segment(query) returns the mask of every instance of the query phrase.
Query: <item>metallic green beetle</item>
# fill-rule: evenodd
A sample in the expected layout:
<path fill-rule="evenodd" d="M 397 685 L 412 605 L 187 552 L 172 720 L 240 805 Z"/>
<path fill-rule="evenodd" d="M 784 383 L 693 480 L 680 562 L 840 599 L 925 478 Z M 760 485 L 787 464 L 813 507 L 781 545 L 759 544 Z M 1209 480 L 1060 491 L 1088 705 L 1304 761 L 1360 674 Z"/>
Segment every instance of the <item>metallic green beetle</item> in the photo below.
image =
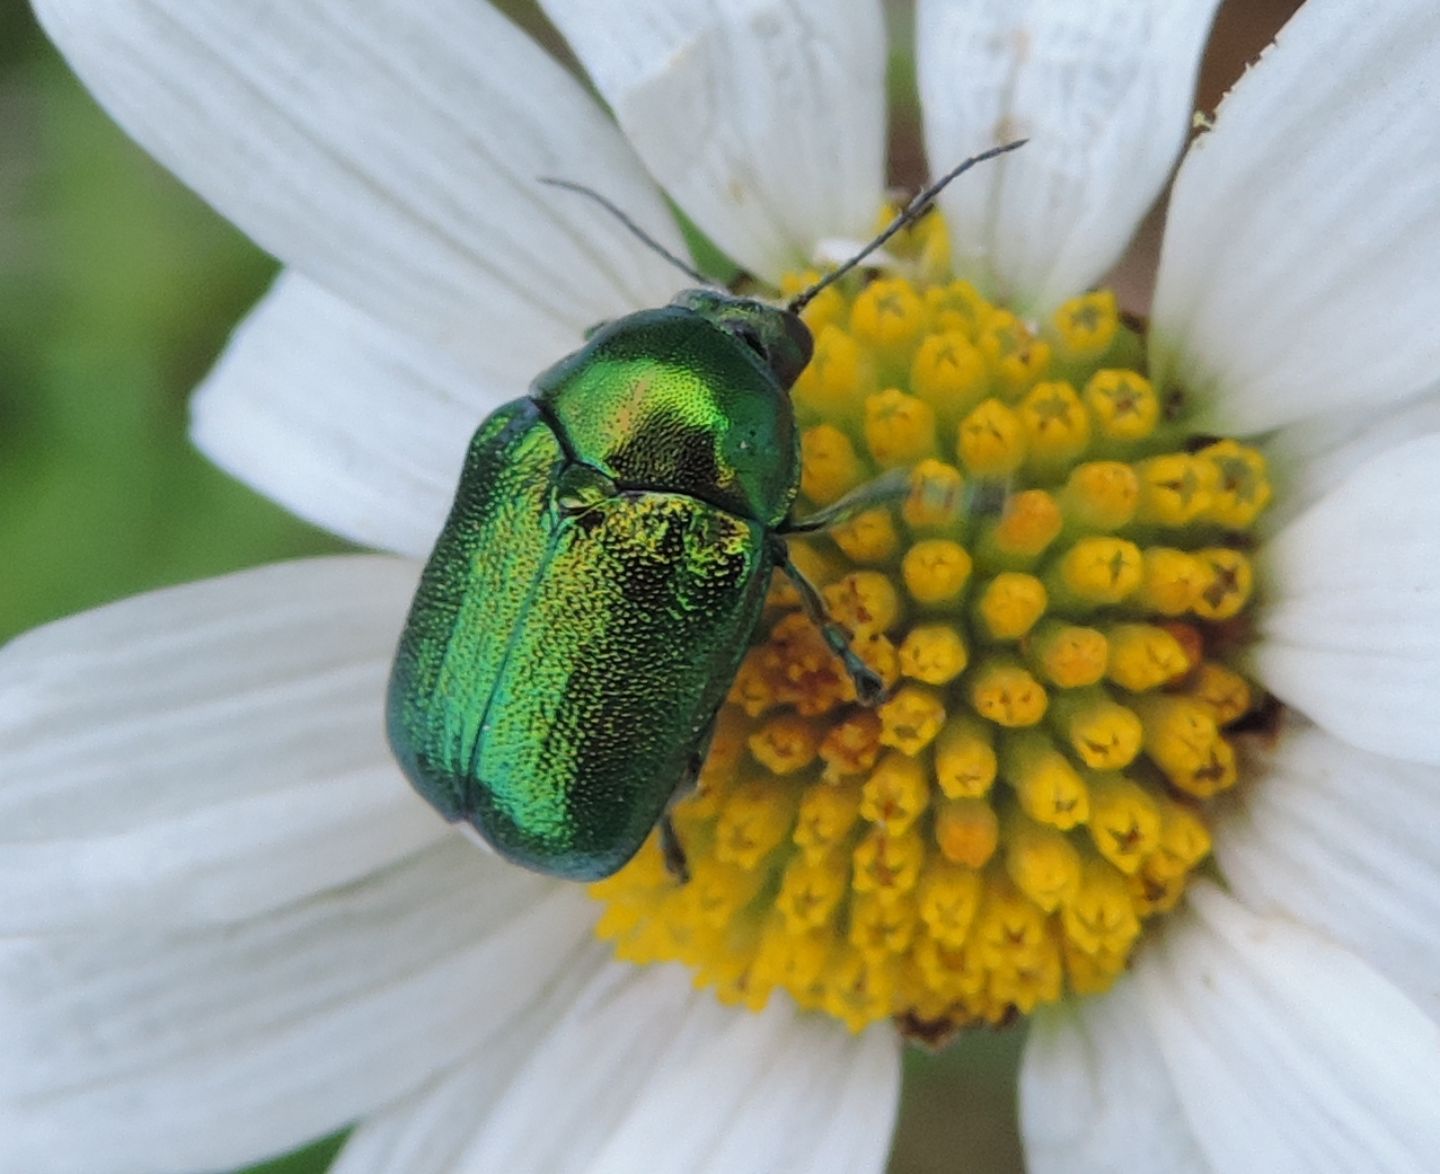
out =
<path fill-rule="evenodd" d="M 967 161 L 915 198 L 890 227 L 847 263 L 783 307 L 710 289 L 685 290 L 666 307 L 633 313 L 598 329 L 582 348 L 536 377 L 529 395 L 502 406 L 481 424 L 471 443 L 454 504 L 423 574 L 399 646 L 388 689 L 388 733 L 394 753 L 413 786 L 449 821 L 465 820 L 505 857 L 537 871 L 585 881 L 609 876 L 627 862 L 659 824 L 672 870 L 684 876 L 684 858 L 665 811 L 699 772 L 715 717 L 756 628 L 774 569 L 785 569 L 829 644 L 845 662 L 862 703 L 878 702 L 883 684 L 850 648 L 845 631 L 825 617 L 818 594 L 789 561 L 784 535 L 826 526 L 858 506 L 845 501 L 802 523 L 789 521 L 802 470 L 790 388 L 811 359 L 814 341 L 797 313 L 808 300 L 922 212 L 945 183 L 995 150 Z M 894 480 L 861 499 L 895 494 Z"/>
<path fill-rule="evenodd" d="M 798 438 L 788 390 L 811 358 L 811 334 L 794 312 L 757 301 L 700 288 L 683 292 L 667 307 L 633 313 L 602 328 L 578 351 L 535 378 L 530 395 L 501 407 L 481 425 L 472 441 L 452 511 L 421 580 L 390 679 L 389 731 L 392 747 L 411 782 L 449 820 L 467 819 L 500 853 L 532 869 L 587 881 L 612 874 L 635 853 L 703 759 L 709 731 L 752 636 L 776 565 L 794 574 L 781 536 L 801 479 Z M 879 696 L 880 684 L 829 624 L 825 627 L 868 700 Z"/>

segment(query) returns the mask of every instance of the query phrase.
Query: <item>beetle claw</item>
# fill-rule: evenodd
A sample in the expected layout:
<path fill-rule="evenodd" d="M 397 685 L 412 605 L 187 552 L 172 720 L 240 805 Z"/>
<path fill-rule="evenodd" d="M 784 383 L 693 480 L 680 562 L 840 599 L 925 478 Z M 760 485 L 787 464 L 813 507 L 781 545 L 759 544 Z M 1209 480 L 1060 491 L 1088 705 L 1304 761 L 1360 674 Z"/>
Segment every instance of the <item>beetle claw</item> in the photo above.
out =
<path fill-rule="evenodd" d="M 881 676 L 866 666 L 861 666 L 852 676 L 858 700 L 864 706 L 874 708 L 884 701 L 886 694 L 885 682 Z"/>
<path fill-rule="evenodd" d="M 687 857 L 671 817 L 668 811 L 659 821 L 662 853 L 667 871 L 676 882 L 682 885 L 689 883 L 690 873 Z"/>

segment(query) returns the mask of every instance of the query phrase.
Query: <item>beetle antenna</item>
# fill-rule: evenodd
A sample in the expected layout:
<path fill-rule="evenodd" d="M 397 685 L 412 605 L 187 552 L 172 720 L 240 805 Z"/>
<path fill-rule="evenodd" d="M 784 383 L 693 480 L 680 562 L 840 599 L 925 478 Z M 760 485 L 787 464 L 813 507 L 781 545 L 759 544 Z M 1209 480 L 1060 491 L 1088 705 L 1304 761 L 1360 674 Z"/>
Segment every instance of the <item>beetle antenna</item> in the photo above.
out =
<path fill-rule="evenodd" d="M 702 285 L 714 285 L 715 283 L 669 250 L 636 223 L 624 212 L 610 200 L 593 189 L 578 183 L 554 177 L 537 177 L 539 182 L 586 196 L 597 203 L 613 216 L 633 235 L 650 249 Z"/>
<path fill-rule="evenodd" d="M 1024 145 L 1029 140 L 1021 139 L 991 148 L 965 160 L 923 189 L 899 212 L 892 222 L 857 253 L 817 282 L 799 293 L 788 302 L 786 308 L 793 313 L 798 313 L 818 294 L 854 268 L 905 227 L 929 210 L 938 194 L 955 179 L 975 165 L 1016 149 Z"/>

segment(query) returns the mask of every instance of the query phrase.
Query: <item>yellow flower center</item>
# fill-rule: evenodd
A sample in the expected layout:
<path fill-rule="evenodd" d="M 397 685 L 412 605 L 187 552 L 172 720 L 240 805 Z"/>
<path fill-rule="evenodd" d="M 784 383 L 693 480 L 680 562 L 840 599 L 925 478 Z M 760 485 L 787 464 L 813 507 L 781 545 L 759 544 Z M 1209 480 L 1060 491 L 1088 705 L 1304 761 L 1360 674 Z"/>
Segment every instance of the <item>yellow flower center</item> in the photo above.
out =
<path fill-rule="evenodd" d="M 759 1008 L 777 989 L 858 1029 L 889 1016 L 916 1037 L 939 1040 L 961 1025 L 1001 1023 L 1065 994 L 1103 991 L 1125 967 L 1146 921 L 1171 908 L 1210 849 L 1204 803 L 1237 782 L 1236 750 L 1224 730 L 1254 709 L 1251 686 L 1224 661 L 1243 641 L 1253 582 L 1248 531 L 1271 497 L 1264 459 L 1253 447 L 1189 434 L 1182 406 L 1158 394 L 1143 373 L 1144 337 L 1123 321 L 1108 290 L 1077 296 L 1037 329 L 945 273 L 948 252 L 942 218 L 932 213 L 900 240 L 895 275 L 833 285 L 807 307 L 816 356 L 792 391 L 803 434 L 802 517 L 893 467 L 911 468 L 911 494 L 900 504 L 869 509 L 790 549 L 889 693 L 878 709 L 861 708 L 847 672 L 802 610 L 796 589 L 777 575 L 765 619 L 722 711 L 698 789 L 673 810 L 692 876 L 683 885 L 667 872 L 657 836 L 628 867 L 590 890 L 606 907 L 597 930 L 630 962 L 685 961 L 724 1000 Z M 787 294 L 816 279 L 806 272 L 786 282 Z"/>

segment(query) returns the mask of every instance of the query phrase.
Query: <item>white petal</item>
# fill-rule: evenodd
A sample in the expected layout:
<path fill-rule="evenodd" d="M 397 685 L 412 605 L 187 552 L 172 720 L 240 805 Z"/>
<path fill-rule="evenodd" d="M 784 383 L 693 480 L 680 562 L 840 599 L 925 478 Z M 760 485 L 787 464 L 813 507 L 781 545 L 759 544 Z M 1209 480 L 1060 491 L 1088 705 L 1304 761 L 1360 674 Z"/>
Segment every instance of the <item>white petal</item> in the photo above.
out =
<path fill-rule="evenodd" d="M 1440 772 L 1435 767 L 1402 763 L 1355 750 L 1312 728 L 1288 732 L 1259 765 L 1258 778 L 1235 793 L 1234 804 L 1217 822 L 1214 850 L 1231 889 L 1251 910 L 1298 920 L 1364 958 L 1440 1022 Z"/>
<path fill-rule="evenodd" d="M 382 868 L 443 836 L 445 825 L 415 797 L 390 758 L 384 739 L 383 686 L 416 572 L 414 564 L 372 557 L 339 557 L 272 566 L 130 599 L 29 633 L 0 650 L 0 934 L 230 921 L 252 916 Z"/>
<path fill-rule="evenodd" d="M 891 1143 L 899 1096 L 899 1047 L 890 1025 L 882 1024 L 855 1038 L 832 1021 L 801 1013 L 780 997 L 758 1016 L 711 1004 L 695 1005 L 693 996 L 682 1030 L 661 1056 L 645 1088 L 596 1155 L 596 1169 L 625 1174 L 661 1154 L 660 1167 L 717 1174 L 772 1169 L 817 1174 L 882 1171 Z"/>
<path fill-rule="evenodd" d="M 1272 50 L 1238 84 L 1220 108 L 1215 129 L 1196 141 L 1178 174 L 1171 200 L 1153 310 L 1154 337 L 1168 352 L 1157 356 L 1156 374 L 1215 395 L 1212 419 L 1226 430 L 1256 431 L 1329 409 L 1396 403 L 1435 385 L 1440 367 L 1440 289 L 1433 280 L 1440 242 L 1440 9 L 1431 0 L 1310 0 L 1286 25 Z"/>
<path fill-rule="evenodd" d="M 854 1038 L 833 1022 L 801 1014 L 779 999 L 759 1015 L 720 1005 L 711 992 L 694 990 L 689 971 L 673 966 L 641 969 L 618 965 L 601 972 L 514 1073 L 502 1095 L 476 1106 L 473 1140 L 454 1170 L 630 1171 L 640 1169 L 703 1171 L 868 1171 L 881 1169 L 889 1147 L 898 1093 L 898 1049 L 893 1032 L 879 1029 Z"/>
<path fill-rule="evenodd" d="M 539 366 L 475 375 L 431 348 L 388 328 L 303 277 L 285 274 L 239 328 L 192 403 L 192 437 L 215 463 L 303 517 L 357 543 L 417 556 L 427 555 L 447 514 L 471 433 L 498 404 L 522 395 Z"/>
<path fill-rule="evenodd" d="M 159 159 L 279 258 L 376 317 L 482 363 L 497 351 L 537 361 L 563 356 L 587 326 L 616 312 L 664 300 L 677 285 L 675 273 L 592 202 L 539 184 L 537 177 L 559 175 L 593 184 L 661 237 L 676 239 L 668 214 L 617 131 L 568 74 L 487 4 L 458 0 L 376 0 L 359 7 L 342 0 L 114 0 L 98 7 L 84 0 L 43 0 L 35 6 L 49 33 L 112 115 Z"/>
<path fill-rule="evenodd" d="M 1440 1114 L 1435 1113 L 1434 1090 L 1440 1083 L 1440 1028 L 1393 986 L 1351 954 L 1285 920 L 1257 918 L 1207 883 L 1194 886 L 1188 902 L 1196 915 L 1182 919 L 1139 956 L 1135 973 L 1149 1019 L 1181 1102 L 1211 1163 L 1219 1170 L 1425 1171 L 1440 1151 Z"/>
<path fill-rule="evenodd" d="M 1440 650 L 1440 435 L 1411 441 L 1364 465 L 1265 544 L 1263 568 L 1265 589 L 1253 657 L 1254 670 L 1275 693 L 1335 735 L 1359 747 L 1410 761 L 1440 763 Z"/>
<path fill-rule="evenodd" d="M 1025 1046 L 1019 1084 L 1020 1115 L 1027 1170 L 1034 1174 L 1109 1174 L 1126 1170 L 1199 1174 L 1212 1169 L 1197 1146 L 1192 1127 L 1183 1112 L 1161 1054 L 1145 1020 L 1133 979 L 1122 978 L 1109 994 L 1042 1009 L 1033 1017 Z"/>
<path fill-rule="evenodd" d="M 1262 516 L 1265 524 L 1273 529 L 1328 493 L 1358 467 L 1410 439 L 1440 432 L 1440 394 L 1429 393 L 1387 410 L 1358 410 L 1308 417 L 1278 430 L 1266 443 L 1266 453 L 1277 481 L 1283 485 L 1283 491 Z"/>
<path fill-rule="evenodd" d="M 473 1131 L 477 1107 L 486 1105 L 502 1089 L 512 1069 L 520 1064 L 542 1030 L 537 1023 L 532 1031 L 509 1030 L 486 1047 L 481 1057 L 470 1059 L 416 1093 L 367 1117 L 351 1134 L 327 1174 L 463 1174 L 460 1156 Z"/>
<path fill-rule="evenodd" d="M 1217 0 L 1114 0 L 1078 5 L 1071 0 L 920 0 L 917 31 L 918 67 L 928 157 L 936 173 L 997 143 L 1028 137 L 1026 147 L 960 177 L 942 197 L 957 269 L 991 290 L 1039 313 L 1092 284 L 1116 261 L 1165 182 L 1188 132 L 1197 69 Z"/>
<path fill-rule="evenodd" d="M 589 942 L 544 987 L 533 1000 L 488 1039 L 480 1051 L 411 1095 L 369 1116 L 354 1130 L 330 1169 L 330 1174 L 459 1174 L 461 1155 L 474 1134 L 477 1108 L 494 1102 L 528 1055 L 600 970 L 620 965 L 610 961 L 612 948 L 596 939 Z"/>
<path fill-rule="evenodd" d="M 651 172 L 709 236 L 742 266 L 773 283 L 785 269 L 808 264 L 815 243 L 826 236 L 866 236 L 883 192 L 886 36 L 878 0 L 592 0 L 542 0 L 542 5 L 577 53 Z"/>
<path fill-rule="evenodd" d="M 397 1098 L 484 1045 L 584 958 L 594 907 L 579 889 L 528 875 L 454 838 L 382 873 L 237 926 L 166 936 L 117 930 L 105 935 L 0 943 L 0 1128 L 11 1169 L 28 1171 L 187 1171 L 245 1164 L 328 1132 Z"/>

